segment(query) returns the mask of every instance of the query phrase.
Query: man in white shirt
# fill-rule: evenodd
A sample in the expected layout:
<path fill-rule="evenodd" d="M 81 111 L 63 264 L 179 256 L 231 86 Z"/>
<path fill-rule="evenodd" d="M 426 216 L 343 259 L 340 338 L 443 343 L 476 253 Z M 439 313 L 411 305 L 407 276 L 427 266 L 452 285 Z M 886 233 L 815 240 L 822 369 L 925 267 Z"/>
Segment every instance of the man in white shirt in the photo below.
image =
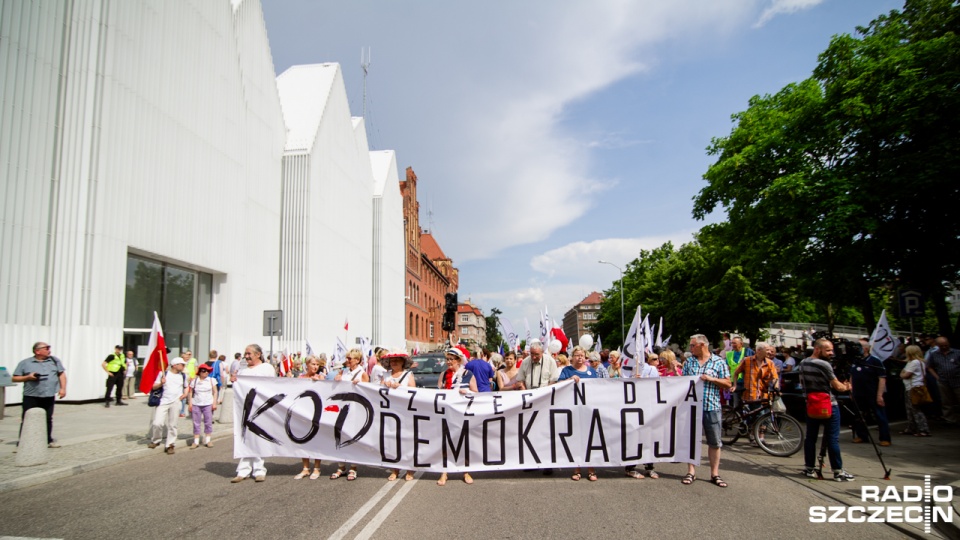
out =
<path fill-rule="evenodd" d="M 559 377 L 559 371 L 557 367 L 556 362 L 551 356 L 543 354 L 543 344 L 535 339 L 530 345 L 529 355 L 522 362 L 517 375 L 517 380 L 520 385 L 520 389 L 524 390 L 544 387 L 556 383 Z"/>
<path fill-rule="evenodd" d="M 238 375 L 260 377 L 276 377 L 276 370 L 272 365 L 263 361 L 263 351 L 259 345 L 251 344 L 245 348 L 243 357 L 246 361 L 246 366 L 241 367 L 237 375 L 231 375 L 230 382 L 235 383 Z M 266 471 L 263 458 L 259 457 L 240 458 L 237 469 L 237 476 L 230 481 L 237 484 L 252 475 L 257 483 L 265 480 Z"/>
<path fill-rule="evenodd" d="M 163 388 L 160 404 L 156 408 L 151 428 L 151 443 L 147 446 L 152 449 L 160 445 L 164 428 L 167 430 L 165 449 L 166 454 L 174 454 L 174 448 L 177 437 L 177 425 L 180 401 L 186 398 L 187 392 L 186 377 L 183 372 L 186 361 L 178 356 L 171 361 L 168 370 L 159 374 L 153 386 L 153 390 Z"/>

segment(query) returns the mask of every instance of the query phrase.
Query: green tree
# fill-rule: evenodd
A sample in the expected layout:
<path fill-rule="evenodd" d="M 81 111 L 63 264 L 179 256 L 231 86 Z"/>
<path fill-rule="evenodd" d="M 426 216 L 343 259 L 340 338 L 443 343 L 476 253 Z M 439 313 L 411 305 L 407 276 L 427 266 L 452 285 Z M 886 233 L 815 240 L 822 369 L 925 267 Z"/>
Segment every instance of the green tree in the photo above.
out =
<path fill-rule="evenodd" d="M 830 325 L 846 315 L 845 306 L 858 305 L 865 325 L 874 326 L 876 309 L 870 292 L 882 286 L 911 285 L 927 291 L 933 300 L 941 332 L 953 330 L 944 299 L 946 286 L 957 283 L 960 272 L 960 220 L 943 218 L 956 212 L 960 184 L 955 181 L 960 163 L 957 156 L 960 68 L 957 3 L 945 0 L 908 0 L 902 12 L 894 11 L 857 30 L 858 37 L 845 35 L 834 37 L 810 79 L 789 85 L 776 94 L 751 98 L 748 110 L 733 115 L 735 126 L 729 136 L 714 139 L 707 152 L 718 159 L 704 175 L 707 185 L 695 198 L 694 217 L 702 219 L 722 205 L 728 213 L 726 237 L 745 258 L 748 275 L 761 261 L 777 267 L 793 281 L 800 295 L 812 301 Z"/>
<path fill-rule="evenodd" d="M 486 325 L 486 342 L 484 346 L 487 351 L 497 351 L 502 341 L 504 341 L 500 331 L 499 315 L 503 312 L 495 307 L 490 310 L 490 314 L 485 317 Z"/>

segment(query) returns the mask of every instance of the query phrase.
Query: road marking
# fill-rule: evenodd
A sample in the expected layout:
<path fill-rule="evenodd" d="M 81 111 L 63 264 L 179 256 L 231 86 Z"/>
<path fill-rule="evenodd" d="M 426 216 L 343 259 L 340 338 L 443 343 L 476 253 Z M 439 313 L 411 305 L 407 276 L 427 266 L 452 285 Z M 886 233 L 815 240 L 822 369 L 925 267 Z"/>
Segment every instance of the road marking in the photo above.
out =
<path fill-rule="evenodd" d="M 423 475 L 423 471 L 419 471 L 414 475 L 414 479 L 410 481 L 404 481 L 403 485 L 398 491 L 387 503 L 368 523 L 355 538 L 358 540 L 367 540 L 373 535 L 401 501 L 417 482 L 419 478 Z"/>
<path fill-rule="evenodd" d="M 331 540 L 342 540 L 356 524 L 380 502 L 397 483 L 395 480 L 394 482 L 386 482 L 382 488 L 362 506 L 357 510 L 358 511 L 328 538 Z"/>
<path fill-rule="evenodd" d="M 0 540 L 61 540 L 63 539 L 42 538 L 24 537 L 4 536 L 0 536 Z"/>

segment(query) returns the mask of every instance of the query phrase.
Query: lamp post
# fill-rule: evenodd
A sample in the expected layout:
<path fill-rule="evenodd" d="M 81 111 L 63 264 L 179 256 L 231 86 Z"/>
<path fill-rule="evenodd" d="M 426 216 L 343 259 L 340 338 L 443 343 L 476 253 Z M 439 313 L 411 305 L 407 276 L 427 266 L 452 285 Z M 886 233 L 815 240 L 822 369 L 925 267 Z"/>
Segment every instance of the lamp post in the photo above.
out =
<path fill-rule="evenodd" d="M 621 314 L 621 326 L 622 340 L 626 339 L 624 324 L 624 300 L 623 277 L 623 273 L 622 269 L 618 266 L 610 262 L 602 260 L 599 260 L 598 263 L 610 265 L 617 269 L 620 273 L 620 277 L 619 282 L 620 286 Z"/>

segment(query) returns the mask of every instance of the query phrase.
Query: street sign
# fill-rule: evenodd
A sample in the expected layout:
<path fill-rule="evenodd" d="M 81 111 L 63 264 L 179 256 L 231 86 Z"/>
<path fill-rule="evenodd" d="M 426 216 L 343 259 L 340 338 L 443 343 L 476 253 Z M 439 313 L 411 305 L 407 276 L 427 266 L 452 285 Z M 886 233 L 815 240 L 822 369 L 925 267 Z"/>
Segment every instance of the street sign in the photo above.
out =
<path fill-rule="evenodd" d="M 283 318 L 282 310 L 265 310 L 263 314 L 263 336 L 265 337 L 282 336 Z"/>
<path fill-rule="evenodd" d="M 899 292 L 899 312 L 901 317 L 922 317 L 924 314 L 924 304 L 925 300 L 921 291 L 913 289 L 901 289 Z"/>

